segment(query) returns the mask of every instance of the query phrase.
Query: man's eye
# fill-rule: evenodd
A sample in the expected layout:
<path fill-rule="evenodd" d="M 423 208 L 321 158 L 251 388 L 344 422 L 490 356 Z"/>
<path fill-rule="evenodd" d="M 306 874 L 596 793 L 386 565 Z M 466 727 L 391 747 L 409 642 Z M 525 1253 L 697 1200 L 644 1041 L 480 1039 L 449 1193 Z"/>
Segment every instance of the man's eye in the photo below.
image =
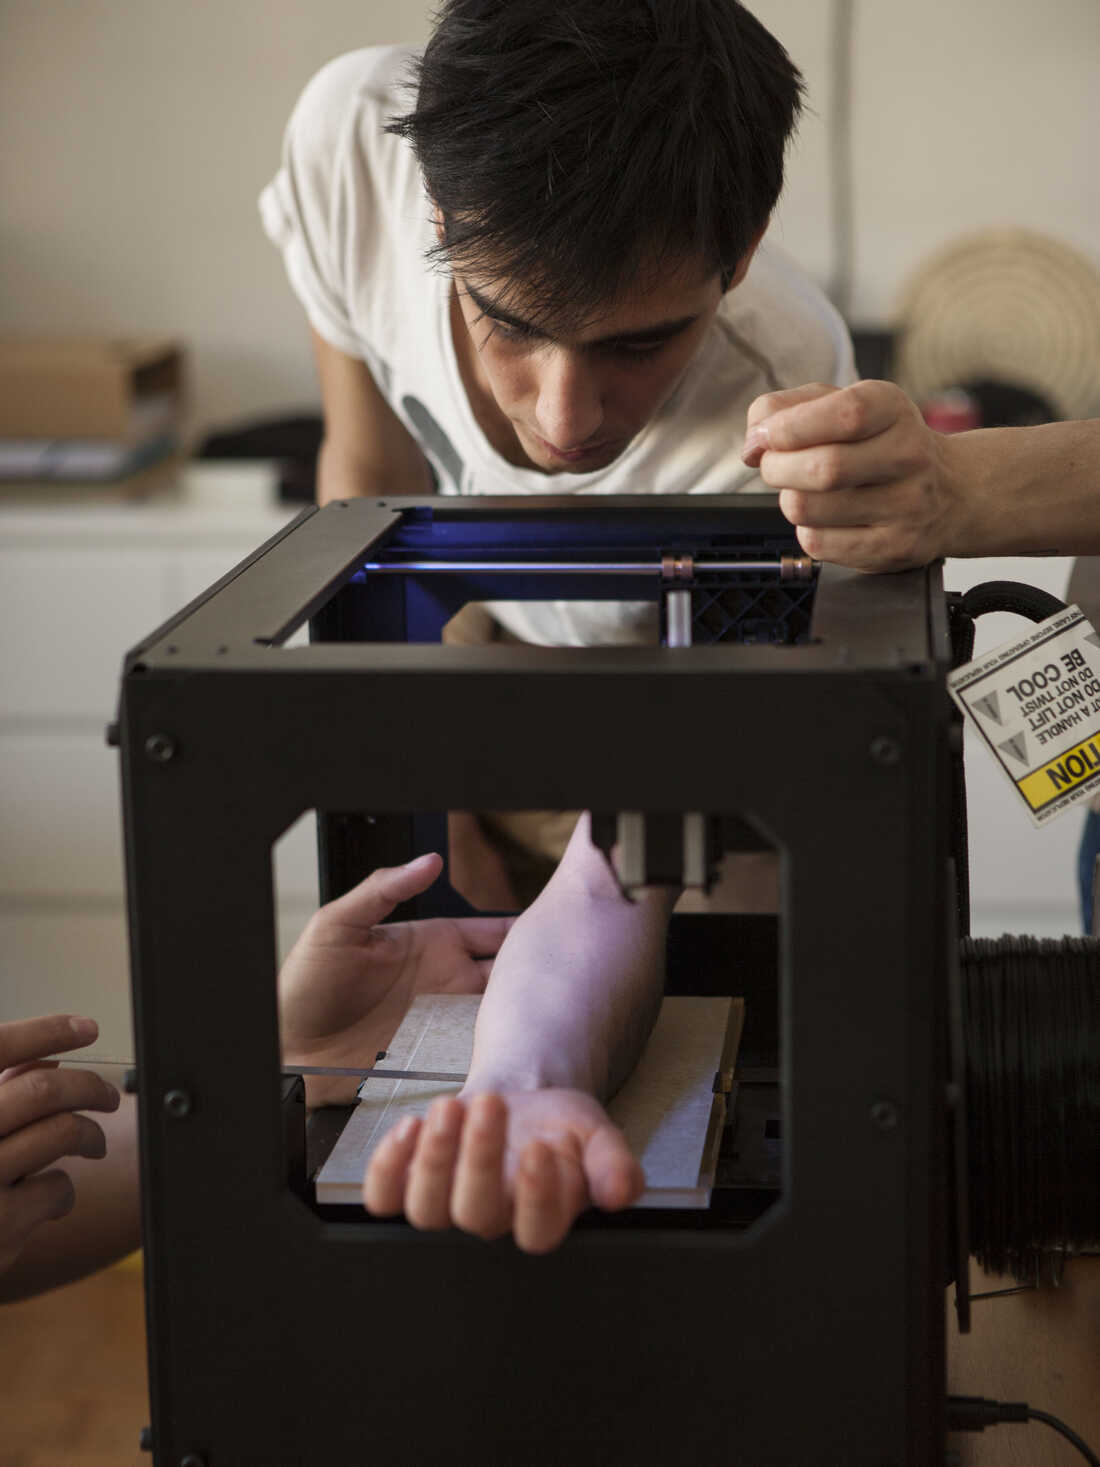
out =
<path fill-rule="evenodd" d="M 667 343 L 667 337 L 651 341 L 627 341 L 609 344 L 609 350 L 613 355 L 629 359 L 647 358 L 657 354 Z"/>
<path fill-rule="evenodd" d="M 505 341 L 523 344 L 530 344 L 535 338 L 535 333 L 525 328 L 514 326 L 499 320 L 492 320 L 490 335 L 499 337 Z"/>

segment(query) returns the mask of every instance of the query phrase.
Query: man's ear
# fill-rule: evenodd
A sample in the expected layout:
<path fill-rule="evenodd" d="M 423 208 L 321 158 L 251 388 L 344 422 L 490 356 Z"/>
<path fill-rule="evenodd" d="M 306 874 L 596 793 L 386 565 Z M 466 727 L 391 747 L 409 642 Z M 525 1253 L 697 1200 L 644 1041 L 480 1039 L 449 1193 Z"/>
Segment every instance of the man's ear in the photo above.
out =
<path fill-rule="evenodd" d="M 734 270 L 725 283 L 724 289 L 727 293 L 741 283 L 747 273 L 757 249 L 770 223 L 770 216 L 754 236 L 745 252 Z"/>
<path fill-rule="evenodd" d="M 441 246 L 445 244 L 445 225 L 443 213 L 437 204 L 432 201 L 432 216 L 438 243 Z"/>

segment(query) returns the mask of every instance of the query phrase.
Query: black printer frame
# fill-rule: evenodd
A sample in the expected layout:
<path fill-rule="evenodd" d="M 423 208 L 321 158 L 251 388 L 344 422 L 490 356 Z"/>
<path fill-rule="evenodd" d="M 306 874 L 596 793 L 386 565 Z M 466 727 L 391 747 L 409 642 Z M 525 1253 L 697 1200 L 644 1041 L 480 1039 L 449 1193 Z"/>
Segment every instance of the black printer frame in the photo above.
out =
<path fill-rule="evenodd" d="M 769 1467 L 924 1467 L 944 1460 L 944 1294 L 948 1261 L 946 998 L 951 947 L 949 646 L 938 570 L 874 578 L 823 568 L 804 644 L 562 649 L 327 640 L 288 649 L 282 643 L 310 617 L 319 636 L 341 635 L 342 607 L 376 586 L 393 612 L 396 577 L 351 581 L 413 522 L 469 542 L 518 522 L 529 545 L 552 533 L 663 546 L 778 543 L 790 534 L 770 496 L 751 498 L 358 501 L 309 511 L 127 656 L 119 710 L 140 1113 L 153 1456 L 156 1467 L 359 1467 L 367 1459 L 403 1467 L 599 1467 L 736 1462 Z M 301 1118 L 279 1080 L 272 844 L 306 810 L 320 811 L 327 892 L 346 886 L 365 856 L 412 854 L 421 821 L 452 808 L 738 813 L 782 850 L 783 913 L 772 985 L 781 1057 L 784 1186 L 781 1200 L 750 1229 L 690 1226 L 653 1214 L 625 1229 L 590 1220 L 550 1257 L 372 1220 L 352 1207 L 339 1222 L 311 1207 L 292 1183 Z M 348 811 L 371 815 L 367 845 L 347 840 Z M 606 594 L 578 577 L 570 594 Z M 732 952 L 728 992 L 743 991 Z M 489 595 L 500 581 L 471 583 L 470 594 Z"/>

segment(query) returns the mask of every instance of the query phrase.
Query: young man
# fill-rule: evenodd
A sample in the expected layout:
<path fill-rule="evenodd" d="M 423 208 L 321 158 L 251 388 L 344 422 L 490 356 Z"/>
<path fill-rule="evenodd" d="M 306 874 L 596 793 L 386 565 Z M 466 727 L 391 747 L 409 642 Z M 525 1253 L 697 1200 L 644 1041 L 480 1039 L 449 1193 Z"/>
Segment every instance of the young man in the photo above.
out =
<path fill-rule="evenodd" d="M 328 64 L 307 87 L 287 126 L 282 169 L 260 199 L 263 220 L 311 322 L 327 425 L 319 466 L 320 500 L 381 493 L 510 494 L 711 493 L 760 485 L 741 459 L 746 409 L 758 395 L 815 380 L 845 385 L 855 376 L 845 327 L 817 289 L 762 238 L 781 190 L 785 152 L 799 114 L 802 79 L 779 42 L 733 0 L 449 0 L 422 58 L 400 47 L 360 50 Z M 660 999 L 666 893 L 625 903 L 581 821 L 547 889 L 516 924 L 481 1011 L 467 1105 L 441 1104 L 423 1129 L 394 1137 L 376 1156 L 365 1186 L 368 1205 L 434 1228 L 452 1222 L 486 1236 L 512 1226 L 523 1247 L 552 1247 L 588 1200 L 621 1206 L 640 1184 L 622 1155 L 607 1156 L 604 1101 L 633 1065 Z M 570 645 L 652 639 L 651 605 L 523 602 L 489 606 L 498 624 L 526 642 Z"/>
<path fill-rule="evenodd" d="M 319 467 L 320 499 L 399 492 L 486 494 L 706 493 L 761 486 L 740 458 L 747 407 L 760 394 L 815 380 L 843 384 L 854 378 L 850 344 L 840 319 L 812 284 L 762 239 L 781 188 L 785 151 L 798 116 L 803 82 L 781 45 L 735 0 L 451 0 L 422 58 L 400 47 L 361 50 L 332 61 L 308 84 L 287 128 L 282 169 L 261 197 L 261 214 L 311 322 L 327 426 Z M 494 605 L 495 617 L 525 641 L 572 644 L 638 638 L 645 620 L 637 607 L 524 604 Z"/>

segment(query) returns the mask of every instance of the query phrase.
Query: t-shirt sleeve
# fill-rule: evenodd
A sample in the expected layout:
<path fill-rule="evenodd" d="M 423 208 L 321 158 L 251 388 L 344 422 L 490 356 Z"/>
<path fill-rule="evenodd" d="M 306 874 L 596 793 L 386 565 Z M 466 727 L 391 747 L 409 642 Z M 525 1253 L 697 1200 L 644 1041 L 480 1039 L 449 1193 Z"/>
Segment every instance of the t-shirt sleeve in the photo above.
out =
<path fill-rule="evenodd" d="M 762 368 L 762 391 L 795 388 L 811 382 L 823 382 L 842 387 L 858 380 L 851 337 L 842 317 L 803 270 L 769 238 L 757 253 L 744 284 L 732 293 L 732 325 L 757 354 Z"/>
<path fill-rule="evenodd" d="M 288 278 L 314 329 L 327 341 L 350 356 L 362 357 L 362 346 L 351 324 L 338 232 L 343 151 L 351 145 L 367 53 L 360 50 L 328 63 L 307 85 L 293 111 L 284 136 L 281 168 L 258 198 L 263 230 L 282 253 Z"/>

